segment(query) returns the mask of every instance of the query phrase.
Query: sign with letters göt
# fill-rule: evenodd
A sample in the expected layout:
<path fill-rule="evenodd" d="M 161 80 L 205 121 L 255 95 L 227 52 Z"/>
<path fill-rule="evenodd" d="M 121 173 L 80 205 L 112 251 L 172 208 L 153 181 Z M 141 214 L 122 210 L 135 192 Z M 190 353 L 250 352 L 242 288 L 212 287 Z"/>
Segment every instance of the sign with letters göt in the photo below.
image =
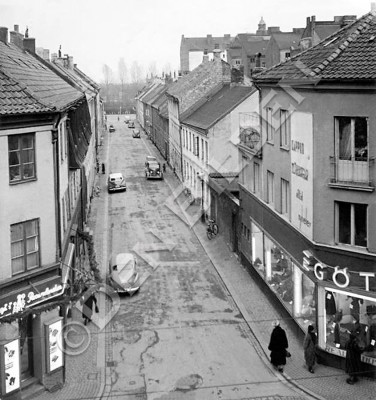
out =
<path fill-rule="evenodd" d="M 310 239 L 312 239 L 313 233 L 313 140 L 313 125 L 312 114 L 294 111 L 291 116 L 291 147 L 290 151 L 291 157 L 291 220 L 293 226 Z"/>

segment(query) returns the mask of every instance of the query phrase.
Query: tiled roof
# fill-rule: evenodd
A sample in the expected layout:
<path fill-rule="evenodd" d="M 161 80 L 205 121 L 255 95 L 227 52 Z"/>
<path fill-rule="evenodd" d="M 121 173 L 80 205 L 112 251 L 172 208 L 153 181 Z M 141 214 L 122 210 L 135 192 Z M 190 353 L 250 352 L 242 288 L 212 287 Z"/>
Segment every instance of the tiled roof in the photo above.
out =
<path fill-rule="evenodd" d="M 226 49 L 231 40 L 230 36 L 226 37 L 205 37 L 187 38 L 183 37 L 181 42 L 181 46 L 183 46 L 191 51 L 201 51 L 206 48 L 211 53 L 215 48 L 215 46 L 217 43 L 222 50 Z"/>
<path fill-rule="evenodd" d="M 279 49 L 283 50 L 291 47 L 296 48 L 299 46 L 300 38 L 301 38 L 301 34 L 299 34 L 291 32 L 284 32 L 286 33 L 280 32 L 282 33 L 274 33 L 272 36 Z"/>
<path fill-rule="evenodd" d="M 81 92 L 75 89 L 61 78 L 49 68 L 32 55 L 20 49 L 13 44 L 9 43 L 6 44 L 0 41 L 0 71 L 23 87 L 33 100 L 49 109 L 61 110 L 80 99 L 83 95 Z M 19 108 L 17 112 L 30 112 L 26 106 L 25 109 Z M 10 113 L 15 113 L 15 110 L 9 110 Z"/>
<path fill-rule="evenodd" d="M 203 62 L 187 75 L 184 75 L 168 89 L 167 93 L 172 96 L 178 99 L 180 103 L 179 108 L 181 114 L 198 101 L 206 94 L 219 84 L 224 83 L 229 83 L 231 80 L 231 68 L 228 63 L 219 58 L 215 58 L 211 61 Z"/>
<path fill-rule="evenodd" d="M 258 53 L 260 53 L 265 54 L 266 48 L 269 42 L 269 38 L 267 38 L 253 34 L 238 34 L 237 37 L 238 42 L 239 42 L 246 53 L 247 55 L 251 55 L 253 56 Z"/>
<path fill-rule="evenodd" d="M 182 123 L 188 125 L 204 130 L 208 129 L 221 119 L 228 114 L 238 105 L 257 90 L 253 87 L 245 86 L 237 86 L 225 85 L 225 86 L 204 103 L 201 107 L 189 115 L 182 119 Z"/>
<path fill-rule="evenodd" d="M 159 84 L 156 86 L 147 94 L 145 96 L 142 100 L 142 102 L 146 104 L 151 105 L 154 100 L 158 97 L 163 90 L 165 90 L 165 85 L 163 84 Z"/>
<path fill-rule="evenodd" d="M 277 82 L 281 80 L 290 81 L 303 81 L 312 80 L 316 81 L 321 79 L 334 81 L 373 80 L 376 78 L 376 18 L 375 14 L 371 12 L 354 22 L 346 26 L 325 39 L 318 44 L 295 56 L 289 60 L 252 76 L 256 83 L 269 82 Z"/>
<path fill-rule="evenodd" d="M 51 108 L 47 107 L 35 100 L 25 87 L 21 87 L 17 82 L 0 71 L 0 114 L 3 115 L 13 114 L 30 113 L 46 112 L 51 111 Z"/>

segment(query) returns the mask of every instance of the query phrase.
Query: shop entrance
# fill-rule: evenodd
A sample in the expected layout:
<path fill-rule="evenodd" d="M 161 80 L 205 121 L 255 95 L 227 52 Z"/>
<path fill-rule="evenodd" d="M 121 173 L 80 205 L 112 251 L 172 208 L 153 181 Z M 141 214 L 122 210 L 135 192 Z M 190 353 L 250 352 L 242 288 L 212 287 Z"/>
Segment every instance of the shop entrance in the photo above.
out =
<path fill-rule="evenodd" d="M 20 352 L 21 374 L 21 382 L 33 376 L 33 342 L 32 319 L 32 315 L 27 315 L 29 316 L 23 318 L 19 321 L 20 339 Z"/>

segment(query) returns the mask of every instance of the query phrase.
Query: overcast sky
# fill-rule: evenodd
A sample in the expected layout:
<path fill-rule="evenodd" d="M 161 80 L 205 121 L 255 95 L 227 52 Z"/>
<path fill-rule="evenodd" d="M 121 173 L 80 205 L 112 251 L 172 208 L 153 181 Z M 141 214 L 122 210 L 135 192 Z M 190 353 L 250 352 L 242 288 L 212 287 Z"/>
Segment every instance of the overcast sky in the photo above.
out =
<path fill-rule="evenodd" d="M 137 61 L 146 72 L 151 63 L 155 62 L 160 72 L 169 64 L 172 69 L 179 70 L 179 55 L 181 36 L 190 37 L 205 37 L 208 33 L 218 37 L 225 34 L 254 33 L 262 16 L 267 26 L 280 26 L 282 31 L 291 31 L 293 27 L 304 27 L 308 16 L 316 15 L 316 20 L 331 20 L 338 15 L 355 15 L 359 17 L 371 11 L 371 0 L 190 0 L 22 0 L 0 0 L 0 26 L 5 26 L 12 30 L 15 24 L 19 25 L 22 34 L 28 26 L 29 36 L 36 38 L 36 46 L 49 49 L 51 53 L 57 52 L 61 44 L 63 53 L 74 57 L 74 61 L 81 70 L 98 82 L 103 80 L 102 64 L 108 64 L 116 75 L 119 59 L 123 57 L 129 69 L 133 61 Z"/>

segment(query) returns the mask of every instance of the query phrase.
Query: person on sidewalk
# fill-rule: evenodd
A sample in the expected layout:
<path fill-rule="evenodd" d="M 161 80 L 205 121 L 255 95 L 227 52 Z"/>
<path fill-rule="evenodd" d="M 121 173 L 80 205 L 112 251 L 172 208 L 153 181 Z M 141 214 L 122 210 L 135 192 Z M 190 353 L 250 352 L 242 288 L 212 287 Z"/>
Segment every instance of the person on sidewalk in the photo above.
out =
<path fill-rule="evenodd" d="M 83 302 L 82 312 L 82 316 L 84 320 L 84 325 L 87 325 L 87 323 L 92 321 L 93 307 L 94 304 L 95 306 L 95 312 L 98 313 L 99 311 L 97 304 L 97 300 L 95 294 L 96 293 L 85 294 L 85 292 L 82 300 Z"/>
<path fill-rule="evenodd" d="M 278 371 L 283 372 L 283 366 L 286 365 L 286 353 L 288 346 L 288 342 L 285 330 L 280 326 L 280 321 L 276 320 L 273 324 L 274 328 L 272 332 L 268 348 L 271 352 L 270 356 L 271 358 L 271 362 L 274 367 L 278 369 Z"/>
<path fill-rule="evenodd" d="M 316 347 L 317 339 L 316 334 L 314 331 L 314 326 L 309 324 L 308 329 L 308 330 L 304 339 L 303 346 L 304 352 L 304 356 L 306 364 L 310 373 L 314 373 L 313 367 L 314 367 L 316 360 Z"/>
<path fill-rule="evenodd" d="M 346 382 L 351 385 L 358 381 L 359 374 L 361 373 L 361 354 L 363 350 L 360 345 L 357 336 L 357 332 L 351 332 L 349 339 L 346 344 L 346 362 L 345 366 L 347 371 L 345 372 L 349 374 L 349 378 L 346 379 Z"/>

